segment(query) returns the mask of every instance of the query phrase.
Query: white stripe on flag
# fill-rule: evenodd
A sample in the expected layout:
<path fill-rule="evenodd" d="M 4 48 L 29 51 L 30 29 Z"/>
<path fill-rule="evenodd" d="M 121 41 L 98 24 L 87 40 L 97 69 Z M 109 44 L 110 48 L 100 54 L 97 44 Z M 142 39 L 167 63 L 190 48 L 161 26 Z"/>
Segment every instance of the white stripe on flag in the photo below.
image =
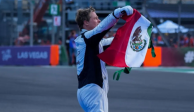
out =
<path fill-rule="evenodd" d="M 138 20 L 133 27 L 132 31 L 130 35 L 130 40 L 129 40 L 127 48 L 125 57 L 125 61 L 127 65 L 127 66 L 132 67 L 137 67 L 141 66 L 141 65 L 143 62 L 145 58 L 149 43 L 150 38 L 148 34 L 147 29 L 151 23 L 143 16 L 141 16 Z M 144 48 L 145 49 L 143 49 L 140 51 L 139 52 L 135 51 L 131 48 L 130 43 L 134 38 L 132 37 L 135 31 L 139 26 L 141 26 L 141 30 L 142 30 L 140 34 L 141 36 L 142 34 L 141 38 L 143 42 L 144 38 L 146 40 L 146 44 Z"/>

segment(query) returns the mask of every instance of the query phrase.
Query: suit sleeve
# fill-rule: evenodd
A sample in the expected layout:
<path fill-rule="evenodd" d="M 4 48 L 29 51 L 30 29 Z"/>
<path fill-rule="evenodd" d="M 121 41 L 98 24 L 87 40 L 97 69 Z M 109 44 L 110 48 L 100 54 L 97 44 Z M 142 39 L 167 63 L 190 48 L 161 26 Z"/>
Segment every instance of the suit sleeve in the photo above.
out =
<path fill-rule="evenodd" d="M 108 15 L 101 23 L 92 30 L 88 31 L 83 34 L 84 42 L 85 40 L 86 45 L 88 45 L 92 47 L 97 46 L 104 36 L 115 24 L 118 20 L 119 19 L 116 19 L 113 15 L 113 13 L 112 13 Z"/>

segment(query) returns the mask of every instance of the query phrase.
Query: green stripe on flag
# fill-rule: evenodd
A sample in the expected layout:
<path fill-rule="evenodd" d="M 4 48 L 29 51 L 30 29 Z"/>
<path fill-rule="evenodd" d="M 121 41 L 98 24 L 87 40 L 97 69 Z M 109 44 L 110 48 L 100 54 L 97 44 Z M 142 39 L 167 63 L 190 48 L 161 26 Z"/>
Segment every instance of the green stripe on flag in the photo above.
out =
<path fill-rule="evenodd" d="M 147 30 L 148 34 L 150 37 L 151 39 L 151 35 L 153 26 L 151 23 Z"/>
<path fill-rule="evenodd" d="M 152 29 L 153 25 L 151 23 L 147 30 L 147 32 L 149 36 L 151 38 Z M 149 44 L 148 46 L 150 49 L 151 45 L 151 41 L 149 41 Z M 151 40 L 152 39 L 150 39 L 150 40 Z"/>
<path fill-rule="evenodd" d="M 116 76 L 117 75 L 116 81 L 117 80 L 118 81 L 122 72 L 127 73 L 125 74 L 129 74 L 132 68 L 133 67 L 124 67 L 126 68 L 116 71 L 113 75 L 113 80 L 114 80 Z"/>
<path fill-rule="evenodd" d="M 147 30 L 148 34 L 150 38 L 150 39 L 149 43 L 148 48 L 152 48 L 151 52 L 152 56 L 152 57 L 156 57 L 156 56 L 153 45 L 152 41 L 151 36 L 153 25 L 151 23 Z"/>

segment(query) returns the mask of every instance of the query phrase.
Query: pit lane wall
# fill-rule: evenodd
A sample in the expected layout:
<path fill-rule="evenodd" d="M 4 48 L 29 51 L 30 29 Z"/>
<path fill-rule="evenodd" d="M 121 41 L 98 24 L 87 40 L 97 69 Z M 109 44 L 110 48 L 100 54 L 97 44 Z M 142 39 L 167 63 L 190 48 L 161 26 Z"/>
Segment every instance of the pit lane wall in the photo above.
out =
<path fill-rule="evenodd" d="M 151 49 L 149 49 L 146 55 L 145 62 L 144 60 L 143 66 L 146 67 L 150 67 L 167 66 L 192 66 L 193 68 L 194 64 L 194 48 L 175 48 L 159 47 L 155 47 L 155 50 L 156 56 L 154 59 L 151 55 Z"/>

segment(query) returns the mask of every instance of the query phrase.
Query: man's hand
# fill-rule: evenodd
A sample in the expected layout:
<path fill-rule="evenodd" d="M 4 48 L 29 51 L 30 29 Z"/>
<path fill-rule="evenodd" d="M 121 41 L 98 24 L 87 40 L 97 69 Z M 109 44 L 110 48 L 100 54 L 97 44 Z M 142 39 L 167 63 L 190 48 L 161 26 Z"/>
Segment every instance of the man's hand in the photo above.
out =
<path fill-rule="evenodd" d="M 113 13 L 115 13 L 113 15 L 117 18 L 119 18 L 123 16 L 125 14 L 127 14 L 128 17 L 129 15 L 133 14 L 133 8 L 130 6 L 123 6 L 125 7 L 115 9 Z"/>

